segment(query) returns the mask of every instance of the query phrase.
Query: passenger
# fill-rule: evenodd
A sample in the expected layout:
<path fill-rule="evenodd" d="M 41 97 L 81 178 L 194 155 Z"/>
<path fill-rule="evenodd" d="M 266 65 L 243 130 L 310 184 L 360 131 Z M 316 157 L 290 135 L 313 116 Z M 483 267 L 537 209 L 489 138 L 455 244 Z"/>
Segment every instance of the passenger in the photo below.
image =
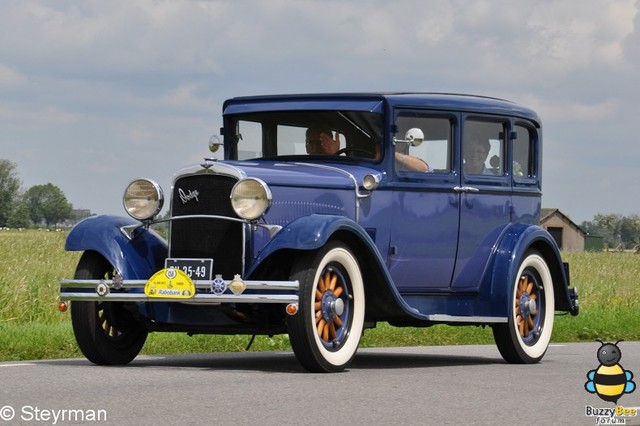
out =
<path fill-rule="evenodd" d="M 485 163 L 490 149 L 490 143 L 488 139 L 479 137 L 472 135 L 465 141 L 464 152 L 464 170 L 466 174 L 494 174 L 486 167 Z"/>
<path fill-rule="evenodd" d="M 334 155 L 340 149 L 339 133 L 336 131 L 335 139 L 331 130 L 324 128 L 316 127 L 312 127 L 306 130 L 305 147 L 306 145 L 307 154 L 314 155 Z"/>

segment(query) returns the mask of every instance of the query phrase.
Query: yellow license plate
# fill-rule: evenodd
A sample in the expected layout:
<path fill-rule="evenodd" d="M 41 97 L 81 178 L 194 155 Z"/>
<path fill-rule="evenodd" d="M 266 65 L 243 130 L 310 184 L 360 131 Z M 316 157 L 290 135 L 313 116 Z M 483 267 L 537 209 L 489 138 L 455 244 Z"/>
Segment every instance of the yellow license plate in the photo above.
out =
<path fill-rule="evenodd" d="M 148 297 L 159 298 L 186 299 L 194 297 L 196 292 L 194 283 L 185 272 L 178 269 L 170 268 L 165 268 L 155 273 L 148 281 L 145 286 L 144 291 Z"/>

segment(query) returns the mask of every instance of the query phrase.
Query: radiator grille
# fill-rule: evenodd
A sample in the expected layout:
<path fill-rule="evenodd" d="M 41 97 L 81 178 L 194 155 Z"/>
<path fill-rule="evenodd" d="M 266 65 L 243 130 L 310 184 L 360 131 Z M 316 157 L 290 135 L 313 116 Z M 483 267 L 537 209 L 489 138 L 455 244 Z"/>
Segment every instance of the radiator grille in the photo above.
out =
<path fill-rule="evenodd" d="M 170 257 L 177 258 L 214 258 L 213 268 L 214 274 L 220 274 L 226 279 L 232 278 L 234 274 L 242 273 L 243 257 L 243 223 L 218 219 L 200 218 L 172 220 L 170 227 Z M 216 175 L 194 175 L 180 178 L 175 182 L 172 197 L 172 217 L 191 215 L 216 215 L 234 218 L 238 217 L 232 209 L 230 198 L 231 189 L 237 180 L 231 177 Z"/>

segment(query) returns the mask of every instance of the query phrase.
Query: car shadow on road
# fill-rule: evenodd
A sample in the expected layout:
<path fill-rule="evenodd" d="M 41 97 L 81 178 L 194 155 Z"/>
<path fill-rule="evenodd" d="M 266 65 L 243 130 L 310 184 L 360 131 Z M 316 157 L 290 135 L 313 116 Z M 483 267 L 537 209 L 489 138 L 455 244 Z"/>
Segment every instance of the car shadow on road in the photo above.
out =
<path fill-rule="evenodd" d="M 141 355 L 129 364 L 124 366 L 96 366 L 85 359 L 75 359 L 44 361 L 42 363 L 71 366 L 103 368 L 145 368 L 158 367 L 196 369 L 255 371 L 278 373 L 303 373 L 307 371 L 300 365 L 292 352 L 236 352 L 232 353 L 207 353 L 172 355 Z M 505 364 L 501 357 L 485 356 L 435 353 L 408 353 L 406 348 L 388 349 L 383 350 L 367 349 L 358 352 L 347 370 L 392 369 L 402 369 L 440 367 L 452 367 L 474 365 Z"/>
<path fill-rule="evenodd" d="M 473 356 L 441 354 L 431 354 L 383 353 L 367 352 L 365 353 L 358 353 L 350 366 L 351 369 L 397 369 L 418 368 L 441 367 L 454 367 L 466 365 L 477 365 L 502 364 L 506 363 L 500 357 L 496 358 L 480 356 Z"/>

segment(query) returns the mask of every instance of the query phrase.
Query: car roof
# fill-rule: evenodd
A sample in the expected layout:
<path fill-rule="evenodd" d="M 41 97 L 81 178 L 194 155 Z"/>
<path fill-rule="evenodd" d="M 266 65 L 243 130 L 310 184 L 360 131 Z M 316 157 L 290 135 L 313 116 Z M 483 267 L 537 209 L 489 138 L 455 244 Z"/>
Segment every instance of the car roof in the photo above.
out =
<path fill-rule="evenodd" d="M 346 109 L 350 106 L 355 109 L 382 112 L 382 103 L 387 103 L 391 107 L 423 108 L 445 110 L 486 113 L 524 117 L 539 123 L 539 117 L 533 110 L 508 100 L 492 97 L 468 94 L 427 92 L 353 92 L 349 93 L 320 93 L 244 96 L 232 98 L 225 101 L 223 108 L 224 113 L 247 112 L 256 111 L 296 109 L 312 109 L 316 108 L 324 110 L 335 109 Z M 237 108 L 241 104 L 255 104 L 250 108 Z"/>

